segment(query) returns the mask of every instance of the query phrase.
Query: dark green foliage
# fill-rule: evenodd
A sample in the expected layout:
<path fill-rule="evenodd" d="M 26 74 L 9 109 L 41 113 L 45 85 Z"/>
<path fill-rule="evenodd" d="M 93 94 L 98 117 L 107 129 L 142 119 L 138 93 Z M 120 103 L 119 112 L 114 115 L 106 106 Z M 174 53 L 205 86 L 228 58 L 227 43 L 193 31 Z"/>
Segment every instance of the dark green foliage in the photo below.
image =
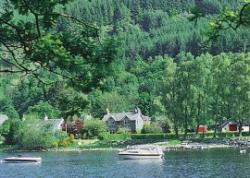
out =
<path fill-rule="evenodd" d="M 140 139 L 155 140 L 159 140 L 170 139 L 174 139 L 177 137 L 173 134 L 168 134 L 159 133 L 155 134 L 132 134 L 131 137 L 133 139 Z"/>
<path fill-rule="evenodd" d="M 50 129 L 52 128 L 39 124 L 41 123 L 37 120 L 29 120 L 25 121 L 11 121 L 10 124 L 9 130 L 6 135 L 2 135 L 5 136 L 5 140 L 7 144 L 16 144 L 20 149 L 33 150 L 39 150 L 51 148 L 59 146 L 66 146 L 72 143 L 72 139 L 68 139 L 68 137 L 67 133 L 64 133 L 60 131 L 56 132 Z"/>
<path fill-rule="evenodd" d="M 112 134 L 111 134 L 107 132 L 103 132 L 105 133 L 101 133 L 98 137 L 100 140 L 109 141 L 123 141 L 128 140 L 130 139 L 130 135 L 128 133 Z"/>
<path fill-rule="evenodd" d="M 88 138 L 93 138 L 98 136 L 102 133 L 107 131 L 107 127 L 105 123 L 103 121 L 96 119 L 92 119 L 90 120 L 86 120 L 84 123 L 84 127 L 81 131 L 81 133 L 87 137 Z"/>
<path fill-rule="evenodd" d="M 138 140 L 144 139 L 145 140 L 151 140 L 155 141 L 159 140 L 169 140 L 176 139 L 176 135 L 172 134 L 165 134 L 161 133 L 159 134 L 133 134 L 131 135 L 131 139 L 135 140 L 139 139 Z M 197 139 L 211 138 L 213 137 L 213 133 L 204 133 L 196 135 L 195 133 L 188 133 L 187 137 L 191 139 Z M 238 137 L 239 135 L 239 133 L 231 133 L 233 132 L 228 133 L 224 132 L 226 133 L 217 133 L 217 137 L 220 138 L 229 138 Z M 185 139 L 185 135 L 183 134 L 179 134 L 179 138 L 181 139 Z M 244 132 L 243 135 L 244 136 L 249 136 L 250 134 L 248 132 Z"/>
<path fill-rule="evenodd" d="M 11 94 L 10 92 L 10 95 L 12 95 L 12 100 L 16 110 L 17 110 L 18 113 L 20 118 L 22 118 L 22 116 L 27 110 L 29 106 L 31 106 L 35 105 L 40 101 L 44 99 L 44 86 L 39 83 L 35 78 L 31 77 L 25 79 L 21 79 L 21 81 L 19 77 L 14 77 L 10 80 L 20 80 L 14 88 Z"/>
<path fill-rule="evenodd" d="M 1 97 L 0 95 L 0 113 L 6 114 L 9 118 L 14 119 L 18 118 L 18 114 L 14 107 L 12 102 L 10 98 L 6 97 Z"/>
<path fill-rule="evenodd" d="M 53 142 L 57 142 L 53 139 L 52 133 L 43 131 L 39 129 L 35 128 L 31 128 L 27 130 L 20 135 L 18 137 L 18 141 L 17 145 L 22 149 L 31 150 L 39 150 L 51 148 L 55 146 Z"/>
<path fill-rule="evenodd" d="M 14 120 L 9 120 L 5 121 L 5 122 L 1 127 L 1 135 L 5 137 L 5 143 L 8 144 L 12 144 L 10 145 L 17 144 L 19 140 L 18 139 L 19 134 L 20 136 L 21 130 L 23 127 L 22 121 L 18 120 L 12 119 Z"/>
<path fill-rule="evenodd" d="M 75 90 L 71 87 L 69 87 L 66 85 L 62 83 L 57 83 L 49 89 L 47 95 L 48 93 L 49 97 L 47 100 L 49 100 L 51 104 L 59 110 L 61 114 L 61 116 L 65 118 L 75 115 L 81 116 L 83 112 L 84 109 L 88 106 L 89 102 L 87 98 L 87 95 L 81 92 Z"/>
<path fill-rule="evenodd" d="M 153 123 L 149 124 L 151 125 L 144 125 L 142 130 L 141 133 L 144 134 L 159 133 L 163 132 L 162 131 L 162 129 L 157 125 Z"/>
<path fill-rule="evenodd" d="M 221 39 L 208 43 L 206 36 L 209 31 L 209 21 L 213 18 L 218 19 L 217 15 L 224 9 L 236 9 L 243 6 L 240 0 L 235 1 L 227 0 L 223 1 L 209 0 L 190 0 L 186 1 L 180 0 L 167 0 L 143 1 L 125 0 L 112 2 L 112 0 L 94 0 L 90 2 L 78 0 L 68 6 L 68 11 L 78 17 L 88 21 L 95 21 L 113 36 L 122 41 L 121 47 L 124 56 L 134 59 L 138 55 L 145 59 L 159 55 L 168 55 L 174 57 L 181 52 L 190 52 L 196 56 L 204 52 L 209 52 L 212 54 L 219 54 L 220 52 L 231 51 L 236 52 L 249 51 L 249 44 L 249 30 L 245 28 L 241 28 L 237 33 L 233 31 L 225 33 L 221 33 Z M 243 19 L 247 19 L 248 10 L 244 9 Z M 188 19 L 195 21 L 195 25 L 191 22 Z"/>
<path fill-rule="evenodd" d="M 3 2 L 0 18 L 0 30 L 1 34 L 0 41 L 1 49 L 4 51 L 1 55 L 1 60 L 8 63 L 10 66 L 5 65 L 4 69 L 0 70 L 1 72 L 20 73 L 24 73 L 28 75 L 32 75 L 35 79 L 44 84 L 51 84 L 62 80 L 70 86 L 83 91 L 88 92 L 99 86 L 103 78 L 106 74 L 106 69 L 117 54 L 116 45 L 114 40 L 100 36 L 100 32 L 96 27 L 69 15 L 65 10 L 65 5 L 71 0 L 55 1 L 31 1 L 29 0 L 21 1 L 12 0 Z M 19 111 L 21 116 L 24 111 Z"/>
<path fill-rule="evenodd" d="M 38 118 L 35 119 L 42 119 L 46 116 L 51 119 L 58 118 L 60 115 L 60 111 L 56 108 L 55 108 L 52 106 L 47 102 L 39 102 L 39 103 L 33 106 L 30 106 L 28 109 L 27 113 L 26 113 L 27 115 L 32 114 L 30 115 L 35 114 Z"/>
<path fill-rule="evenodd" d="M 151 116 L 153 121 L 159 122 L 158 118 L 162 117 L 160 124 L 167 130 L 171 127 L 176 134 L 168 135 L 169 138 L 178 136 L 180 131 L 185 133 L 180 137 L 194 136 L 187 133 L 189 129 L 195 128 L 200 124 L 217 125 L 222 122 L 224 117 L 238 120 L 241 124 L 249 122 L 250 115 L 248 107 L 250 104 L 249 62 L 250 36 L 248 24 L 249 8 L 247 4 L 241 13 L 243 21 L 238 22 L 242 6 L 241 1 L 225 0 L 221 1 L 213 0 L 124 0 L 117 1 L 108 0 L 44 1 L 24 1 L 10 0 L 11 6 L 1 4 L 0 28 L 1 58 L 0 72 L 11 72 L 11 75 L 4 74 L 0 76 L 0 112 L 12 118 L 22 118 L 24 113 L 36 113 L 40 119 L 47 113 L 50 117 L 61 116 L 66 119 L 70 118 L 74 115 L 81 116 L 85 114 L 100 118 L 107 112 L 122 112 L 131 110 L 136 106 L 140 107 L 143 114 Z M 106 128 L 104 122 L 97 120 L 87 120 L 82 131 L 85 136 L 89 138 L 100 136 L 111 140 L 117 138 L 106 133 Z M 1 132 L 6 138 L 6 142 L 13 144 L 18 144 L 17 137 L 20 133 L 21 122 L 15 120 L 6 122 L 3 126 Z M 40 133 L 33 135 L 49 148 L 54 139 L 39 129 L 34 131 Z M 150 126 L 144 129 L 145 133 L 159 132 L 156 128 Z M 154 139 L 162 139 L 168 137 L 162 133 L 156 136 L 144 136 Z M 23 142 L 30 144 L 33 140 L 26 133 Z M 211 42 L 210 26 L 214 31 L 215 38 Z M 49 143 L 45 142 L 39 135 L 48 136 Z M 64 145 L 65 140 L 60 138 L 60 144 Z M 18 75 L 19 72 L 24 72 L 25 76 Z M 228 31 L 223 32 L 225 26 Z"/>

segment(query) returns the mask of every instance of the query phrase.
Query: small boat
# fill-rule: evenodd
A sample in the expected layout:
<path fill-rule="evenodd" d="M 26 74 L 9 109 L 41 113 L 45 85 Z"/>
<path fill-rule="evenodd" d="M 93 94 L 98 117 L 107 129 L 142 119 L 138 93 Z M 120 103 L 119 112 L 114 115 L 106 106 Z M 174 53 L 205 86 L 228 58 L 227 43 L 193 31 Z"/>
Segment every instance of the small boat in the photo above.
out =
<path fill-rule="evenodd" d="M 246 154 L 248 152 L 245 150 L 240 150 L 240 154 Z"/>
<path fill-rule="evenodd" d="M 5 158 L 4 157 L 3 162 L 9 163 L 7 162 L 12 163 L 18 163 L 27 162 L 25 163 L 32 162 L 37 162 L 35 163 L 43 161 L 42 160 L 42 158 L 40 157 L 25 157 L 21 155 L 19 155 L 15 157 L 11 157 Z"/>
<path fill-rule="evenodd" d="M 138 145 L 134 146 L 129 146 L 124 150 L 119 152 L 118 155 L 125 159 L 153 159 L 158 158 L 156 159 L 162 158 L 164 154 L 162 150 L 159 146 L 153 145 Z"/>

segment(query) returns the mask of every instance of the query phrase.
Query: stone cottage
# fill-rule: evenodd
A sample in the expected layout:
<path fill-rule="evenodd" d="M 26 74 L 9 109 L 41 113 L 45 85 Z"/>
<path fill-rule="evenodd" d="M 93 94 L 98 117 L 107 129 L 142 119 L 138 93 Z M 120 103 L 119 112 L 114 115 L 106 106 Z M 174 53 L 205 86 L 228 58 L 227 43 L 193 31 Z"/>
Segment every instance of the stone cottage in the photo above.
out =
<path fill-rule="evenodd" d="M 143 115 L 138 107 L 136 107 L 134 111 L 117 113 L 110 113 L 107 108 L 107 114 L 103 116 L 103 121 L 105 121 L 107 125 L 110 132 L 113 133 L 117 132 L 119 128 L 125 128 L 132 132 L 140 132 L 142 129 L 144 124 L 149 124 L 150 122 L 150 117 Z"/>

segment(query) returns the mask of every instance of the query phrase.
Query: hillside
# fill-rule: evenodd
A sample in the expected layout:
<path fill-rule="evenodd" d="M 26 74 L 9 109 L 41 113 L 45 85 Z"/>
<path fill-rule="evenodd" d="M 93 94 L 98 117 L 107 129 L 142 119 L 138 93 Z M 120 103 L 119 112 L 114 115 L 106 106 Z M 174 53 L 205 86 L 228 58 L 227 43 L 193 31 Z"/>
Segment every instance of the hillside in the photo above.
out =
<path fill-rule="evenodd" d="M 206 43 L 206 35 L 209 30 L 208 26 L 209 20 L 213 19 L 217 14 L 225 8 L 231 9 L 235 9 L 240 5 L 242 1 L 236 0 L 165 0 L 122 0 L 118 1 L 110 0 L 93 0 L 89 2 L 88 0 L 78 0 L 68 6 L 68 11 L 74 16 L 90 22 L 95 22 L 102 30 L 106 31 L 112 36 L 121 40 L 124 55 L 128 58 L 132 58 L 133 59 L 140 56 L 145 59 L 159 55 L 168 55 L 174 57 L 181 52 L 190 52 L 196 56 L 206 52 L 213 54 L 218 54 L 222 52 L 242 52 L 249 51 L 250 47 L 250 34 L 248 29 L 239 29 L 237 33 L 230 31 L 223 33 L 219 39 L 208 44 Z M 188 20 L 191 10 L 195 5 L 202 10 L 205 14 L 204 18 L 199 19 L 196 25 Z"/>
<path fill-rule="evenodd" d="M 155 126 L 162 125 L 172 129 L 178 136 L 178 131 L 184 131 L 186 135 L 189 129 L 201 124 L 216 125 L 226 118 L 234 118 L 240 123 L 248 123 L 250 116 L 249 108 L 250 100 L 250 29 L 247 23 L 236 28 L 219 29 L 219 35 L 215 38 L 210 38 L 211 33 L 211 22 L 219 17 L 225 9 L 231 9 L 229 14 L 230 20 L 235 18 L 234 10 L 243 5 L 240 0 L 93 0 L 67 0 L 59 1 L 43 0 L 31 0 L 21 1 L 9 0 L 10 4 L 1 9 L 0 20 L 0 53 L 0 112 L 17 119 L 38 119 L 44 118 L 45 114 L 51 118 L 61 117 L 65 119 L 82 118 L 93 118 L 100 119 L 107 111 L 114 112 L 121 112 L 133 110 L 136 106 L 140 108 L 143 114 L 150 116 Z M 195 8 L 202 15 L 191 22 Z M 4 134 L 9 129 L 4 128 L 0 134 Z M 246 7 L 250 10 L 249 2 Z"/>

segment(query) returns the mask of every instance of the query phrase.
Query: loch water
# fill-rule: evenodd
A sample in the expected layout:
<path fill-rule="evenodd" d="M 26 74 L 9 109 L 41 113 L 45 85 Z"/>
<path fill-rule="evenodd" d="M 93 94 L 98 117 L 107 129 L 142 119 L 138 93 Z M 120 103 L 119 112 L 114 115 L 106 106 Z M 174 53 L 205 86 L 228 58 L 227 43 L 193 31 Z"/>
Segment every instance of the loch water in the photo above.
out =
<path fill-rule="evenodd" d="M 22 153 L 23 155 L 36 156 L 42 157 L 42 163 L 0 163 L 0 177 L 3 178 L 79 178 L 148 178 L 221 178 L 250 178 L 250 150 L 245 154 L 240 154 L 239 149 L 212 149 L 210 150 L 174 151 L 166 152 L 164 159 L 160 160 L 149 159 L 143 160 L 123 160 L 117 155 L 117 151 L 92 151 L 70 152 L 40 152 Z M 15 155 L 15 153 L 0 153 L 0 159 Z"/>

